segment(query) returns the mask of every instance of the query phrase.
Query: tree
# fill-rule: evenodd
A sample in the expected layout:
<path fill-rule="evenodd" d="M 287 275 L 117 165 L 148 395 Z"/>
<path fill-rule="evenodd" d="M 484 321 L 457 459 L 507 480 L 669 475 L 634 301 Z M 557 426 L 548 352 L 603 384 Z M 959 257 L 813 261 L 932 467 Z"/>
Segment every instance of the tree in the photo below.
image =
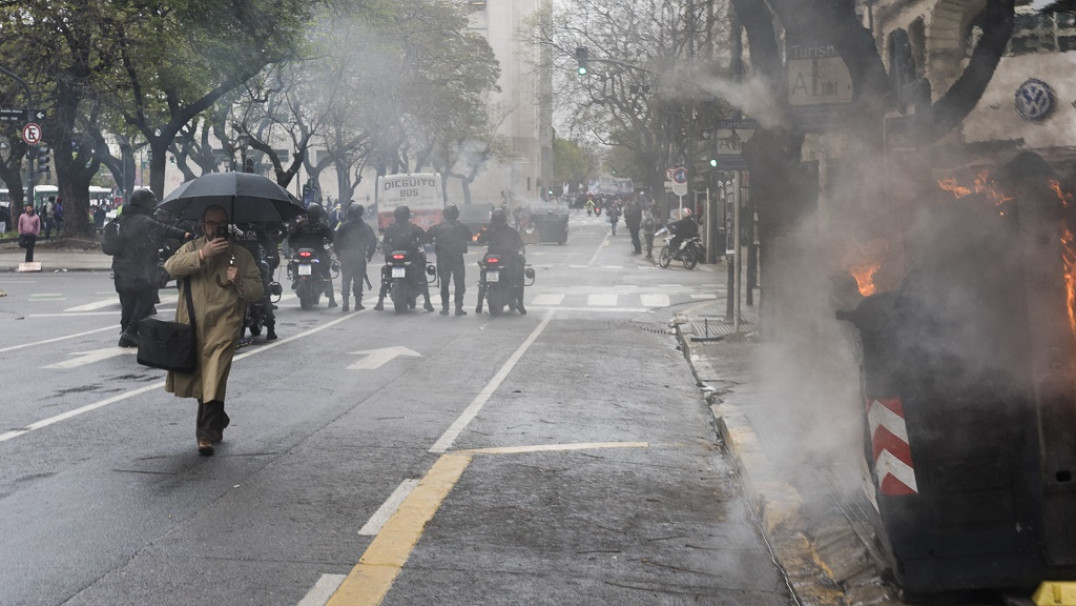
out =
<path fill-rule="evenodd" d="M 637 165 L 645 167 L 641 179 L 651 191 L 662 191 L 665 171 L 669 166 L 696 163 L 705 147 L 704 133 L 712 132 L 716 120 L 731 116 L 731 107 L 704 84 L 728 72 L 727 25 L 711 0 L 599 0 L 575 4 L 544 22 L 535 22 L 535 40 L 551 50 L 557 90 L 556 105 L 571 116 L 568 131 L 572 137 L 583 136 L 603 144 L 628 148 L 638 157 Z M 577 48 L 587 48 L 589 70 L 585 76 L 577 75 Z"/>
<path fill-rule="evenodd" d="M 747 75 L 764 85 L 774 112 L 746 147 L 745 154 L 751 174 L 767 176 L 752 181 L 752 201 L 758 212 L 761 243 L 770 271 L 762 269 L 765 312 L 771 317 L 778 313 L 772 306 L 782 301 L 781 258 L 780 240 L 791 232 L 806 215 L 809 186 L 800 176 L 801 147 L 806 133 L 790 117 L 779 40 L 812 38 L 830 42 L 845 63 L 852 80 L 852 100 L 841 112 L 844 121 L 834 125 L 833 130 L 849 136 L 849 158 L 857 159 L 864 171 L 883 159 L 882 123 L 887 110 L 904 109 L 896 103 L 907 97 L 902 80 L 887 72 L 873 33 L 864 26 L 852 1 L 730 0 L 749 43 L 750 58 Z M 1004 52 L 1013 28 L 1014 0 L 998 0 L 985 3 L 974 24 L 982 30 L 964 68 L 948 90 L 932 99 L 918 95 L 912 139 L 924 147 L 947 135 L 975 107 Z M 876 217 L 875 228 L 885 229 L 885 218 L 874 201 L 884 201 L 881 181 L 868 182 L 857 192 L 855 213 Z"/>

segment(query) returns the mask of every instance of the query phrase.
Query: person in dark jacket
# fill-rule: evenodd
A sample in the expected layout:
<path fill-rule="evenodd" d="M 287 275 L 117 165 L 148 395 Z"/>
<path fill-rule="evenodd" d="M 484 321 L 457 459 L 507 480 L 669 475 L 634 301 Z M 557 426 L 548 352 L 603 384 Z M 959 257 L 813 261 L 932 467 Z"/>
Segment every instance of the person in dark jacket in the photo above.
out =
<path fill-rule="evenodd" d="M 367 273 L 367 264 L 373 257 L 376 251 L 377 237 L 372 228 L 362 220 L 365 210 L 362 205 L 352 203 L 348 208 L 346 221 L 336 230 L 336 248 L 341 266 L 342 284 L 342 312 L 349 312 L 349 287 L 353 289 L 355 297 L 355 310 L 363 310 L 363 286 Z"/>
<path fill-rule="evenodd" d="M 113 256 L 112 265 L 115 287 L 121 301 L 121 335 L 119 341 L 119 347 L 136 347 L 138 343 L 138 323 L 151 314 L 155 304 L 160 283 L 158 249 L 163 241 L 168 239 L 187 240 L 192 234 L 157 221 L 150 216 L 157 203 L 157 197 L 149 189 L 140 189 L 133 192 L 129 200 L 122 208 L 119 235 L 119 252 Z"/>
<path fill-rule="evenodd" d="M 443 211 L 444 220 L 427 231 L 427 239 L 435 243 L 437 269 L 441 286 L 441 315 L 448 315 L 449 281 L 453 281 L 454 290 L 455 316 L 467 315 L 462 305 L 465 291 L 465 268 L 464 255 L 473 236 L 470 228 L 458 221 L 460 213 L 459 208 L 454 204 L 448 204 Z"/>
<path fill-rule="evenodd" d="M 505 261 L 505 271 L 506 277 L 516 290 L 516 309 L 521 314 L 527 313 L 523 303 L 524 274 L 525 258 L 523 254 L 524 243 L 518 231 L 508 225 L 506 212 L 499 209 L 492 212 L 488 229 L 480 234 L 477 243 L 482 244 L 487 244 L 487 251 L 501 256 Z"/>
<path fill-rule="evenodd" d="M 633 248 L 633 254 L 638 255 L 642 253 L 642 243 L 640 237 L 640 229 L 642 221 L 642 208 L 640 202 L 635 199 L 631 199 L 626 205 L 623 215 L 625 223 L 630 235 Z"/>
<path fill-rule="evenodd" d="M 426 257 L 422 245 L 426 238 L 425 230 L 410 221 L 410 208 L 406 205 L 399 205 L 394 210 L 394 223 L 386 228 L 382 245 L 386 263 L 382 270 L 382 282 L 378 300 L 374 310 L 383 310 L 383 303 L 391 284 L 389 276 L 391 255 L 393 251 L 403 250 L 408 251 L 414 261 L 408 270 L 412 274 L 408 276 L 420 289 L 425 301 L 424 306 L 425 311 L 434 311 L 430 298 L 428 284 L 422 272 L 426 266 Z"/>
<path fill-rule="evenodd" d="M 288 236 L 288 244 L 291 249 L 310 248 L 317 254 L 320 268 L 329 300 L 327 308 L 337 308 L 330 272 L 335 233 L 326 223 L 327 217 L 322 205 L 312 202 L 307 208 L 307 219 L 298 225 Z"/>

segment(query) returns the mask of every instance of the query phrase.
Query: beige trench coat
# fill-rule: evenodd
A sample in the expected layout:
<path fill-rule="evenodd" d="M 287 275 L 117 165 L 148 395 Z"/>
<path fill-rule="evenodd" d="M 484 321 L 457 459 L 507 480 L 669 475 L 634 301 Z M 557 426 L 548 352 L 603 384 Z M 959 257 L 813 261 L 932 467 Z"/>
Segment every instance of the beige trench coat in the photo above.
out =
<path fill-rule="evenodd" d="M 193 373 L 168 372 L 165 389 L 179 397 L 197 398 L 203 402 L 214 400 L 224 401 L 228 376 L 245 314 L 245 303 L 259 300 L 263 294 L 263 287 L 258 267 L 250 253 L 240 246 L 231 245 L 231 254 L 225 253 L 201 262 L 198 252 L 205 243 L 205 238 L 201 237 L 182 246 L 165 264 L 166 271 L 179 282 L 180 295 L 177 302 L 176 322 L 189 323 L 183 279 L 189 277 L 196 322 L 196 340 L 200 352 L 199 365 Z M 235 283 L 222 288 L 217 282 L 227 283 L 226 272 L 233 254 L 239 274 Z"/>

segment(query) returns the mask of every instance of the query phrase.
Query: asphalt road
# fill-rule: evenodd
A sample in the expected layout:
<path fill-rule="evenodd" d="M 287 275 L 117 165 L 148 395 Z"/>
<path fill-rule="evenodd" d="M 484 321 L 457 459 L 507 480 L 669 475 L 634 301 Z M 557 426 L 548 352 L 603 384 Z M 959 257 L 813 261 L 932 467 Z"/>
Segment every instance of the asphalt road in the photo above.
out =
<path fill-rule="evenodd" d="M 277 342 L 241 348 L 232 371 L 227 406 L 232 422 L 214 458 L 195 454 L 194 403 L 163 392 L 163 373 L 136 365 L 132 351 L 117 348 L 119 307 L 107 271 L 0 276 L 0 360 L 4 395 L 0 418 L 0 605 L 256 604 L 261 605 L 382 604 L 693 604 L 768 605 L 789 603 L 787 587 L 763 540 L 732 464 L 716 442 L 712 418 L 666 324 L 676 310 L 715 295 L 708 270 L 660 269 L 630 254 L 626 229 L 613 238 L 600 220 L 576 217 L 568 244 L 529 247 L 538 280 L 527 292 L 529 315 L 474 315 L 475 265 L 469 264 L 468 317 L 367 311 L 300 310 L 294 296 L 280 301 Z M 161 315 L 174 311 L 175 290 L 162 291 Z"/>

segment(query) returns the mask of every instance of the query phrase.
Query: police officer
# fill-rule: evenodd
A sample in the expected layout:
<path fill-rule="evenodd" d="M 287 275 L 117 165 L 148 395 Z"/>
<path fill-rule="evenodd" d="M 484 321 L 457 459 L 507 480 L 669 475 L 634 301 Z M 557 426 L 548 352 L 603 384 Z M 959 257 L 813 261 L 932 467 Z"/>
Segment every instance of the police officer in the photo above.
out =
<path fill-rule="evenodd" d="M 374 309 L 383 311 L 383 302 L 388 292 L 391 282 L 389 276 L 390 268 L 388 264 L 393 251 L 402 250 L 408 251 L 414 261 L 409 269 L 411 273 L 409 277 L 420 289 L 425 301 L 424 306 L 425 311 L 434 311 L 430 298 L 428 284 L 422 272 L 426 265 L 426 258 L 422 245 L 426 238 L 425 231 L 420 227 L 410 222 L 410 208 L 406 205 L 399 205 L 394 210 L 394 223 L 386 228 L 382 244 L 385 257 L 386 265 L 382 267 L 382 281 L 377 304 Z"/>
<path fill-rule="evenodd" d="M 377 237 L 372 228 L 363 221 L 364 209 L 362 205 L 353 203 L 348 208 L 346 221 L 336 230 L 336 248 L 341 265 L 342 285 L 342 312 L 349 312 L 349 287 L 353 287 L 355 298 L 355 310 L 365 309 L 362 303 L 363 295 L 363 283 L 366 279 L 367 263 L 374 256 L 376 249 Z"/>
<path fill-rule="evenodd" d="M 465 290 L 465 268 L 464 255 L 473 235 L 470 228 L 458 221 L 460 211 L 456 204 L 448 204 L 443 211 L 444 220 L 427 231 L 428 240 L 434 242 L 438 274 L 441 284 L 441 315 L 448 315 L 449 281 L 453 280 L 454 290 L 455 316 L 467 315 L 462 306 Z"/>
<path fill-rule="evenodd" d="M 267 342 L 278 339 L 275 330 L 275 316 L 271 299 L 272 294 L 269 286 L 272 281 L 273 272 L 279 263 L 279 254 L 277 242 L 271 237 L 264 226 L 257 224 L 247 224 L 238 229 L 234 237 L 234 242 L 250 252 L 258 267 L 262 280 L 264 293 L 261 300 L 251 305 L 260 306 L 265 322 Z"/>
<path fill-rule="evenodd" d="M 332 248 L 335 232 L 325 223 L 326 214 L 322 206 L 317 203 L 311 203 L 307 209 L 307 219 L 296 227 L 288 237 L 288 245 L 293 251 L 302 248 L 310 248 L 316 251 L 323 280 L 329 299 L 328 308 L 337 308 L 330 272 L 332 260 Z"/>
<path fill-rule="evenodd" d="M 521 314 L 527 313 L 523 303 L 523 279 L 525 259 L 522 253 L 524 246 L 523 241 L 518 231 L 508 225 L 506 211 L 499 209 L 491 213 L 489 228 L 480 234 L 478 240 L 478 244 L 488 244 L 487 250 L 492 253 L 496 253 L 506 260 L 505 272 L 516 290 L 516 310 Z"/>
<path fill-rule="evenodd" d="M 191 233 L 159 222 L 150 216 L 158 200 L 149 189 L 139 189 L 134 192 L 128 202 L 122 208 L 119 237 L 119 248 L 112 261 L 115 288 L 120 297 L 121 307 L 121 334 L 118 345 L 122 347 L 138 347 L 138 325 L 141 320 L 152 314 L 160 284 L 158 249 L 163 239 L 190 239 Z"/>

